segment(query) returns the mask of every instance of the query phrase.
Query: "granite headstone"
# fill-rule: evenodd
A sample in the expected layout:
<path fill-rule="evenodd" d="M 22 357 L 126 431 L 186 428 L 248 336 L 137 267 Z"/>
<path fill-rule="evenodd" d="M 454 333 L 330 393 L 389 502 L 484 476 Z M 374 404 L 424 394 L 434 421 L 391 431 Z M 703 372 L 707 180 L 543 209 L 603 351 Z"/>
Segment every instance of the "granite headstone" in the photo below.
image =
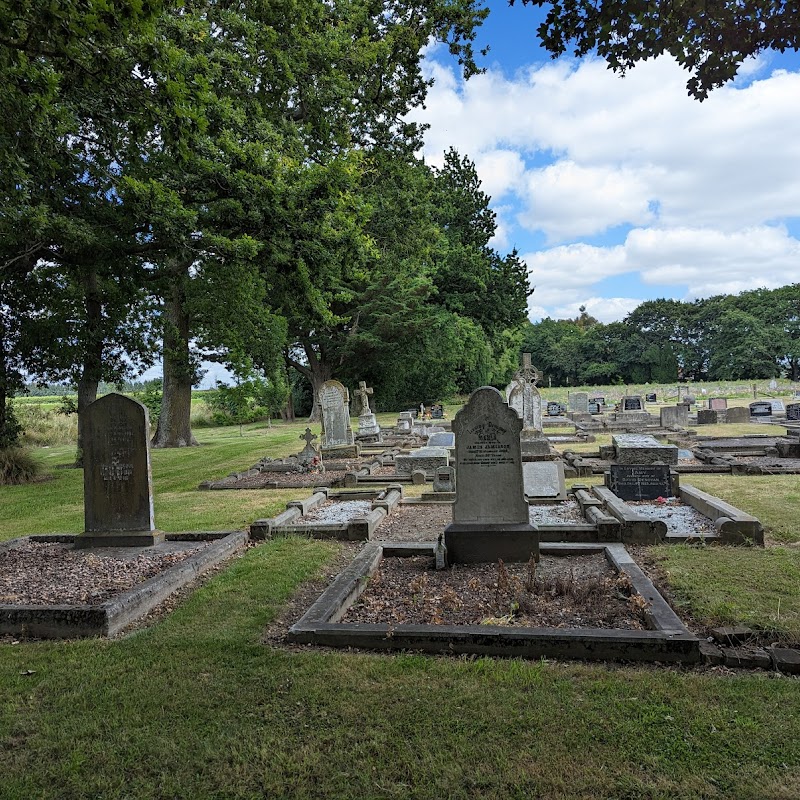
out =
<path fill-rule="evenodd" d="M 672 483 L 669 466 L 665 465 L 610 465 L 609 488 L 619 497 L 624 500 L 653 500 L 659 497 L 668 497 L 672 495 Z"/>

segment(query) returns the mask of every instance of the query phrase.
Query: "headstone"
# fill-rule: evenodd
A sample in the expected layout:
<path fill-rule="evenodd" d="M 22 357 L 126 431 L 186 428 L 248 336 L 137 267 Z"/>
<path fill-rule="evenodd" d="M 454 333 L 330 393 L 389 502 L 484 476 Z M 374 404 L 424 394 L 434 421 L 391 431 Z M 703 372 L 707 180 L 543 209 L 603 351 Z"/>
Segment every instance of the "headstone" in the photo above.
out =
<path fill-rule="evenodd" d="M 444 410 L 441 404 L 434 404 L 431 409 L 431 419 L 444 419 Z"/>
<path fill-rule="evenodd" d="M 688 426 L 688 407 L 684 404 L 677 404 L 679 405 L 663 407 L 660 410 L 660 423 L 661 427 L 669 428 L 678 427 L 684 427 Z"/>
<path fill-rule="evenodd" d="M 425 437 L 429 440 L 431 436 L 437 433 L 442 433 L 446 431 L 442 426 L 434 425 L 429 425 L 425 427 Z"/>
<path fill-rule="evenodd" d="M 727 398 L 710 398 L 708 401 L 708 409 L 718 411 L 721 410 L 727 410 Z"/>
<path fill-rule="evenodd" d="M 767 417 L 772 415 L 772 405 L 770 401 L 757 401 L 749 404 L 750 416 L 753 417 Z"/>
<path fill-rule="evenodd" d="M 395 469 L 397 475 L 412 475 L 414 471 L 423 471 L 429 478 L 433 478 L 436 469 L 441 466 L 448 466 L 449 460 L 449 454 L 447 448 L 437 447 L 424 447 L 414 450 L 408 454 L 395 456 Z"/>
<path fill-rule="evenodd" d="M 589 414 L 596 415 L 602 413 L 602 408 L 600 404 L 595 401 L 590 400 L 588 404 L 588 408 Z"/>
<path fill-rule="evenodd" d="M 595 402 L 597 403 L 601 406 L 605 405 L 605 397 L 603 396 L 595 396 L 589 398 L 589 402 Z"/>
<path fill-rule="evenodd" d="M 673 495 L 670 468 L 666 465 L 639 465 L 612 465 L 610 469 L 609 488 L 619 497 L 624 500 L 653 500 L 659 497 L 668 497 Z"/>
<path fill-rule="evenodd" d="M 317 439 L 317 435 L 312 433 L 310 428 L 307 427 L 304 434 L 298 437 L 301 440 L 305 441 L 305 447 L 298 456 L 298 460 L 301 464 L 306 465 L 310 464 L 314 458 L 318 458 L 320 455 L 316 448 L 313 446 L 312 442 Z"/>
<path fill-rule="evenodd" d="M 438 447 L 451 448 L 455 447 L 455 434 L 449 431 L 439 431 L 441 432 L 436 432 L 430 435 L 428 439 L 428 447 Z"/>
<path fill-rule="evenodd" d="M 718 424 L 720 421 L 720 414 L 725 412 L 720 412 L 716 410 L 708 409 L 699 409 L 697 415 L 697 425 L 714 424 Z"/>
<path fill-rule="evenodd" d="M 772 409 L 773 414 L 785 412 L 785 406 L 783 401 L 778 399 L 774 399 L 770 401 Z"/>
<path fill-rule="evenodd" d="M 770 379 L 769 386 L 770 390 L 774 390 L 773 391 L 777 389 L 778 385 L 776 380 L 772 379 L 771 381 Z"/>
<path fill-rule="evenodd" d="M 640 412 L 645 410 L 644 402 L 641 396 L 626 396 L 621 399 L 620 410 L 623 412 L 628 412 L 633 411 Z"/>
<path fill-rule="evenodd" d="M 548 402 L 546 408 L 546 412 L 548 416 L 559 416 L 562 412 L 562 408 L 560 404 L 556 402 Z"/>
<path fill-rule="evenodd" d="M 416 469 L 411 472 L 411 480 L 413 485 L 424 485 L 426 482 L 426 473 L 424 470 Z"/>
<path fill-rule="evenodd" d="M 786 419 L 795 421 L 800 420 L 800 403 L 791 403 L 786 405 Z"/>
<path fill-rule="evenodd" d="M 656 403 L 657 401 L 657 394 L 655 393 L 647 393 L 645 397 L 645 401 L 651 403 Z"/>
<path fill-rule="evenodd" d="M 523 478 L 524 494 L 527 499 L 566 500 L 566 491 L 563 461 L 540 461 L 538 462 L 528 462 L 523 464 Z"/>
<path fill-rule="evenodd" d="M 678 447 L 659 443 L 653 436 L 645 434 L 617 434 L 611 437 L 615 452 L 615 459 L 617 463 L 630 465 L 637 464 L 651 464 L 658 461 L 667 464 L 677 464 L 678 458 Z"/>
<path fill-rule="evenodd" d="M 577 413 L 588 414 L 589 413 L 588 406 L 588 393 L 584 392 L 572 392 L 569 396 L 569 410 L 572 412 Z"/>
<path fill-rule="evenodd" d="M 75 538 L 75 548 L 115 546 L 150 546 L 164 540 L 164 534 L 155 531 L 149 443 L 149 426 L 147 408 L 137 401 L 119 394 L 113 393 L 99 398 L 84 410 L 85 432 L 83 447 L 84 467 L 84 501 L 85 533 Z"/>
<path fill-rule="evenodd" d="M 449 465 L 445 467 L 438 467 L 436 470 L 433 483 L 433 491 L 437 493 L 447 492 L 451 493 L 455 491 L 455 469 Z"/>
<path fill-rule="evenodd" d="M 550 455 L 550 442 L 544 437 L 542 430 L 542 403 L 540 394 L 536 385 L 540 375 L 531 362 L 531 357 L 529 353 L 523 353 L 523 365 L 516 373 L 507 393 L 509 406 L 515 410 L 522 419 L 521 443 L 523 456 L 538 457 Z"/>
<path fill-rule="evenodd" d="M 376 416 L 372 411 L 369 404 L 369 399 L 375 390 L 367 387 L 366 382 L 360 380 L 358 390 L 354 392 L 359 410 L 358 423 L 359 421 L 358 434 L 359 438 L 380 438 L 381 429 L 377 422 Z"/>
<path fill-rule="evenodd" d="M 473 392 L 465 406 L 456 415 L 452 425 L 456 440 L 455 456 L 457 477 L 456 499 L 453 505 L 453 522 L 444 530 L 449 562 L 526 561 L 532 557 L 539 559 L 538 531 L 530 524 L 528 506 L 524 498 L 520 436 L 523 420 L 504 402 L 500 392 L 492 387 L 482 387 Z"/>
<path fill-rule="evenodd" d="M 726 414 L 726 419 L 727 423 L 747 423 L 750 419 L 750 411 L 748 406 L 736 406 L 734 407 L 728 407 Z"/>
<path fill-rule="evenodd" d="M 349 405 L 349 394 L 345 386 L 338 381 L 332 380 L 325 382 L 320 390 L 319 397 L 323 418 L 322 447 L 326 449 L 332 448 L 352 446 L 354 442 L 353 432 L 350 426 Z"/>

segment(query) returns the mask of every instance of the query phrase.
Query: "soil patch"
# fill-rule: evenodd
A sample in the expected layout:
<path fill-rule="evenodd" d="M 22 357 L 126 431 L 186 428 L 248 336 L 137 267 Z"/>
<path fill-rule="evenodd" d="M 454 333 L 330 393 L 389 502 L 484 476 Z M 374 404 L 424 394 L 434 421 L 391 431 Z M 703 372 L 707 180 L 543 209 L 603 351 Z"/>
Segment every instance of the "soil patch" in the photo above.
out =
<path fill-rule="evenodd" d="M 27 541 L 0 551 L 0 603 L 18 605 L 100 605 L 111 597 L 127 590 L 209 546 L 209 542 L 168 542 L 155 548 L 109 548 L 101 550 L 76 550 L 69 544 L 44 543 Z"/>
<path fill-rule="evenodd" d="M 632 596 L 628 579 L 611 568 L 602 554 L 565 557 L 542 556 L 539 564 L 505 564 L 501 563 L 457 565 L 450 569 L 436 571 L 430 557 L 385 558 L 359 598 L 341 620 L 346 623 L 397 624 L 505 625 L 522 627 L 643 629 L 640 600 Z"/>
<path fill-rule="evenodd" d="M 398 505 L 380 524 L 376 531 L 374 538 L 383 541 L 415 542 L 422 541 L 436 541 L 439 535 L 444 532 L 445 527 L 452 522 L 452 506 L 448 503 L 432 503 L 415 505 Z"/>

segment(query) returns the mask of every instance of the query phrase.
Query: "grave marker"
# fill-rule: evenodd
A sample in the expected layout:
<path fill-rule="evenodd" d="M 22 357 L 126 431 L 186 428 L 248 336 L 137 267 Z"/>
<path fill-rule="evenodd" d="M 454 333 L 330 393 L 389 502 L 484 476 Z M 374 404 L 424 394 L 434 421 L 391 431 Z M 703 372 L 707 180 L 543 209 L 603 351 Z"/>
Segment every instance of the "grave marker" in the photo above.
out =
<path fill-rule="evenodd" d="M 349 409 L 349 394 L 345 386 L 338 381 L 332 380 L 325 382 L 320 390 L 319 397 L 323 418 L 322 445 L 323 449 L 329 449 L 352 446 L 354 442 L 353 432 L 350 426 Z"/>
<path fill-rule="evenodd" d="M 564 469 L 563 461 L 541 461 L 539 462 L 528 462 L 523 464 L 523 472 L 524 492 L 526 499 L 566 500 L 566 493 Z"/>
<path fill-rule="evenodd" d="M 668 465 L 650 465 L 636 464 L 634 465 L 611 465 L 608 483 L 609 488 L 619 497 L 624 500 L 651 500 L 661 497 L 668 497 L 673 496 L 671 475 Z"/>
<path fill-rule="evenodd" d="M 111 546 L 150 546 L 164 539 L 164 535 L 155 531 L 149 444 L 149 426 L 147 409 L 137 401 L 113 392 L 93 402 L 85 409 L 84 470 L 84 501 L 85 533 L 75 538 L 75 546 L 79 548 Z"/>
<path fill-rule="evenodd" d="M 453 508 L 453 523 L 445 529 L 445 542 L 450 563 L 494 561 L 500 558 L 510 561 L 526 561 L 531 557 L 538 558 L 538 533 L 530 523 L 528 507 L 524 497 L 520 437 L 523 421 L 503 400 L 500 392 L 492 387 L 482 387 L 473 392 L 465 406 L 457 413 L 452 425 L 456 438 L 455 457 L 458 480 Z"/>

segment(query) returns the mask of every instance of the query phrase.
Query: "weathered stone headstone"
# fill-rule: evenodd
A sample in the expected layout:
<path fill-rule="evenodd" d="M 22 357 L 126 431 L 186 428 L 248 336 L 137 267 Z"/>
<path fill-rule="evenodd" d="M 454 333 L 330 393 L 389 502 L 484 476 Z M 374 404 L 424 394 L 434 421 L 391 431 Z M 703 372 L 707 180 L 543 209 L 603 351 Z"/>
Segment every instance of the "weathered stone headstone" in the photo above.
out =
<path fill-rule="evenodd" d="M 772 409 L 773 414 L 785 412 L 785 406 L 783 401 L 778 399 L 774 399 L 770 401 Z"/>
<path fill-rule="evenodd" d="M 673 495 L 671 474 L 668 465 L 611 465 L 608 487 L 623 500 L 652 500 L 661 497 L 665 498 Z"/>
<path fill-rule="evenodd" d="M 458 478 L 452 524 L 445 529 L 445 542 L 450 563 L 492 561 L 501 558 L 508 561 L 526 561 L 531 557 L 539 558 L 538 531 L 530 524 L 528 506 L 524 498 L 520 438 L 522 419 L 504 402 L 500 392 L 492 387 L 482 387 L 474 392 L 452 422 L 456 438 L 456 473 Z"/>
<path fill-rule="evenodd" d="M 727 398 L 710 398 L 708 401 L 708 408 L 716 411 L 723 410 L 727 410 Z"/>
<path fill-rule="evenodd" d="M 375 415 L 370 408 L 369 402 L 369 398 L 374 392 L 373 388 L 368 388 L 365 381 L 360 381 L 358 389 L 355 394 L 359 409 L 358 424 L 359 422 L 358 433 L 359 438 L 380 438 L 381 430 Z"/>
<path fill-rule="evenodd" d="M 544 436 L 542 430 L 542 400 L 536 384 L 540 375 L 531 362 L 531 357 L 529 353 L 523 353 L 523 365 L 517 372 L 507 391 L 508 405 L 516 411 L 522 420 L 521 444 L 523 457 L 537 457 L 548 456 L 550 452 L 550 443 Z"/>
<path fill-rule="evenodd" d="M 714 424 L 721 423 L 720 414 L 726 414 L 726 412 L 722 412 L 710 409 L 699 409 L 697 415 L 697 425 Z"/>
<path fill-rule="evenodd" d="M 597 402 L 591 399 L 588 404 L 588 410 L 590 414 L 595 415 L 602 413 L 602 406 Z"/>
<path fill-rule="evenodd" d="M 734 407 L 728 407 L 726 414 L 726 421 L 729 423 L 747 423 L 750 419 L 750 411 L 748 406 L 736 406 Z"/>
<path fill-rule="evenodd" d="M 163 540 L 164 535 L 155 531 L 149 444 L 149 426 L 147 409 L 141 403 L 119 394 L 113 393 L 104 396 L 90 404 L 85 410 L 84 467 L 84 499 L 85 533 L 75 538 L 75 546 L 79 548 L 113 546 L 149 546 Z"/>
<path fill-rule="evenodd" d="M 585 414 L 589 413 L 588 405 L 589 397 L 587 392 L 572 392 L 569 396 L 569 410 L 574 413 Z"/>
<path fill-rule="evenodd" d="M 455 469 L 451 466 L 439 467 L 436 470 L 433 483 L 433 491 L 437 493 L 451 493 L 455 491 Z"/>
<path fill-rule="evenodd" d="M 688 424 L 688 406 L 682 404 L 678 404 L 680 405 L 664 407 L 660 409 L 660 425 L 667 428 L 678 427 L 686 427 Z"/>
<path fill-rule="evenodd" d="M 566 500 L 566 488 L 563 462 L 559 461 L 541 461 L 523 463 L 523 476 L 524 494 L 527 499 Z"/>
<path fill-rule="evenodd" d="M 353 432 L 350 425 L 349 406 L 349 394 L 345 386 L 338 381 L 332 380 L 325 382 L 320 390 L 319 397 L 323 418 L 322 445 L 323 450 L 330 449 L 352 447 L 354 443 Z"/>
<path fill-rule="evenodd" d="M 401 412 L 397 421 L 396 428 L 399 433 L 411 433 L 413 425 L 413 413 L 409 411 Z"/>
<path fill-rule="evenodd" d="M 658 461 L 668 464 L 677 464 L 678 458 L 678 448 L 673 445 L 661 444 L 653 436 L 645 434 L 617 434 L 611 437 L 615 452 L 615 461 L 620 464 L 651 464 Z"/>

